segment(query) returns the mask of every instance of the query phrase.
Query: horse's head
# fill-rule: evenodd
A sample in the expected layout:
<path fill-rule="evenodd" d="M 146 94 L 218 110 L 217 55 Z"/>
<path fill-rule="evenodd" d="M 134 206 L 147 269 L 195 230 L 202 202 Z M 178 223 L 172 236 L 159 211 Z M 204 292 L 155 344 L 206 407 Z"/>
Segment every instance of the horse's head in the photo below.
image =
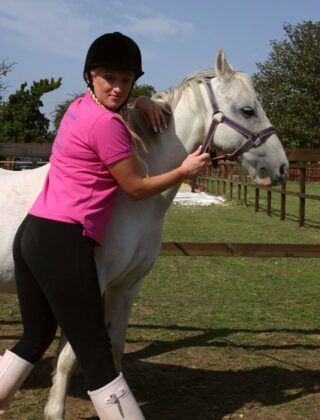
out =
<path fill-rule="evenodd" d="M 219 122 L 215 128 L 214 139 L 214 146 L 228 156 L 237 161 L 259 180 L 264 180 L 265 183 L 278 184 L 285 180 L 288 169 L 288 161 L 278 137 L 256 96 L 251 79 L 248 75 L 232 69 L 225 56 L 224 51 L 220 50 L 217 55 L 216 62 L 216 77 L 212 79 L 210 85 L 213 91 L 213 110 L 213 119 Z"/>
<path fill-rule="evenodd" d="M 216 160 L 228 159 L 236 160 L 261 182 L 268 184 L 279 184 L 285 179 L 288 169 L 288 161 L 275 130 L 270 123 L 256 96 L 251 79 L 248 75 L 232 69 L 225 56 L 222 49 L 217 55 L 215 69 L 198 71 L 187 76 L 178 87 L 158 93 L 152 98 L 170 106 L 173 114 L 170 121 L 169 127 L 161 136 L 153 134 L 148 129 L 143 119 L 137 112 L 132 114 L 133 118 L 129 119 L 131 128 L 143 139 L 148 139 L 145 143 L 148 150 L 147 161 L 150 168 L 156 173 L 163 172 L 174 167 L 203 140 L 204 136 L 208 133 L 206 140 L 203 146 L 204 150 L 212 138 L 215 149 L 222 153 Z M 171 141 L 164 141 L 169 137 Z M 158 159 L 161 154 L 163 159 Z"/>

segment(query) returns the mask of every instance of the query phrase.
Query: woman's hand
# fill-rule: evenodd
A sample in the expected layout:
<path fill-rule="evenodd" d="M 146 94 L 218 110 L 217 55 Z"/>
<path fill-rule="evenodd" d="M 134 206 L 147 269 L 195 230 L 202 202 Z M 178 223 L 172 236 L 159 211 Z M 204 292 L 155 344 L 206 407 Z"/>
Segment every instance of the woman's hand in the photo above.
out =
<path fill-rule="evenodd" d="M 134 102 L 134 107 L 138 109 L 141 115 L 147 123 L 149 128 L 153 129 L 156 133 L 159 132 L 161 133 L 163 128 L 167 128 L 167 124 L 166 122 L 167 116 L 171 114 L 171 112 L 165 108 L 149 98 L 145 96 L 141 96 Z"/>
<path fill-rule="evenodd" d="M 206 165 L 209 161 L 211 156 L 207 153 L 201 153 L 201 145 L 196 151 L 188 155 L 187 157 L 182 163 L 180 167 L 187 178 L 188 177 L 193 177 L 200 174 L 204 169 Z"/>

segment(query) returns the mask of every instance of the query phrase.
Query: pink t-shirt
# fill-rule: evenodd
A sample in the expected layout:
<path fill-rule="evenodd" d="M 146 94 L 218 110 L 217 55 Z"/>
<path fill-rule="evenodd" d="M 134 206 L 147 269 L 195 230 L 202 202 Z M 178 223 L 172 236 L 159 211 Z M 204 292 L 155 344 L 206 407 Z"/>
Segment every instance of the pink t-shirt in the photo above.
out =
<path fill-rule="evenodd" d="M 118 184 L 108 171 L 107 166 L 119 160 L 129 157 L 132 153 L 130 132 L 119 116 L 114 113 L 95 104 L 88 91 L 85 96 L 77 99 L 70 105 L 63 118 L 53 146 L 50 161 L 51 165 L 42 191 L 36 200 L 29 213 L 35 216 L 72 223 L 79 223 L 83 225 L 83 235 L 90 237 L 100 244 L 103 240 L 106 227 L 111 216 Z"/>

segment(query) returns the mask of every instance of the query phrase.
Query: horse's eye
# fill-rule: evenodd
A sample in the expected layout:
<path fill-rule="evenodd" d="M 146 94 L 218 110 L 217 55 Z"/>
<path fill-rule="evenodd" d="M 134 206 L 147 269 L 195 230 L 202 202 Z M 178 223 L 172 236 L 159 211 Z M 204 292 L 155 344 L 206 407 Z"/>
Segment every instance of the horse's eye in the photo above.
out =
<path fill-rule="evenodd" d="M 241 113 L 242 113 L 244 117 L 249 118 L 254 116 L 255 114 L 255 112 L 253 108 L 249 107 L 244 107 L 242 108 L 241 109 Z"/>

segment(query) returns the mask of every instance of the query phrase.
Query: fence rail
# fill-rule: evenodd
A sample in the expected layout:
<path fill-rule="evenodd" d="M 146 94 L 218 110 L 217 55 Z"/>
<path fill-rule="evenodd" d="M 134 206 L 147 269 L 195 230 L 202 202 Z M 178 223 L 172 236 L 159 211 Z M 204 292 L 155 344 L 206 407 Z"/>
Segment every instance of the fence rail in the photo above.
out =
<path fill-rule="evenodd" d="M 320 244 L 286 244 L 248 243 L 200 243 L 178 242 L 163 242 L 161 247 L 160 256 L 197 256 L 206 257 L 210 256 L 221 257 L 265 257 L 308 258 L 320 258 Z"/>
<path fill-rule="evenodd" d="M 52 144 L 48 143 L 0 143 L 0 156 L 7 157 L 34 157 L 47 158 L 51 155 Z"/>

